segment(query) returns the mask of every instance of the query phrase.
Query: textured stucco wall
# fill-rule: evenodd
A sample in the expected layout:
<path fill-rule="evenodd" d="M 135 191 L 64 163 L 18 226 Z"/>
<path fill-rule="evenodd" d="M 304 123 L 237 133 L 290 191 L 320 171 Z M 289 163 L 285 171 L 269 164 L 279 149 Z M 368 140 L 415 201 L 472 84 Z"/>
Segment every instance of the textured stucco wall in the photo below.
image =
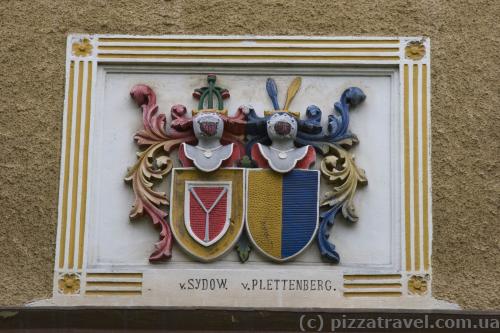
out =
<path fill-rule="evenodd" d="M 498 43 L 500 1 L 474 1 L 315 0 L 223 1 L 206 0 L 152 1 L 146 0 L 82 1 L 33 0 L 25 1 L 1 0 L 0 5 L 0 236 L 0 304 L 22 304 L 32 300 L 50 297 L 51 290 L 57 214 L 57 198 L 64 86 L 65 43 L 67 33 L 181 34 L 374 35 L 386 36 L 423 35 L 432 38 L 432 150 L 434 235 L 432 263 L 434 268 L 434 293 L 436 297 L 455 302 L 466 308 L 500 309 L 500 272 L 499 163 L 500 149 Z"/>

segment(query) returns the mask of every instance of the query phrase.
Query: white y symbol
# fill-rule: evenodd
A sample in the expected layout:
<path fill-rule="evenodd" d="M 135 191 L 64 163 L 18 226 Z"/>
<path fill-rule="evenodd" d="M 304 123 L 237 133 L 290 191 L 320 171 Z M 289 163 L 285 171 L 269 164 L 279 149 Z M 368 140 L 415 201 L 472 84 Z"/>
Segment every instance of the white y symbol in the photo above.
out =
<path fill-rule="evenodd" d="M 227 188 L 224 188 L 219 195 L 212 205 L 207 211 L 207 209 L 195 191 L 194 188 L 189 188 L 189 190 L 205 213 L 205 230 L 204 241 L 207 242 L 209 241 L 209 215 L 210 213 L 215 207 L 222 198 L 227 191 Z"/>

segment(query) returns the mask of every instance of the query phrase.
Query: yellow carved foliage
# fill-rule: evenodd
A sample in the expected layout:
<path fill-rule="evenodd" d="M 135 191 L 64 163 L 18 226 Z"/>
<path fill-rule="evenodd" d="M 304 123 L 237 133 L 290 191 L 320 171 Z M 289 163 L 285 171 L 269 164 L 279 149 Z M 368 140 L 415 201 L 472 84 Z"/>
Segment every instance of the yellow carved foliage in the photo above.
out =
<path fill-rule="evenodd" d="M 151 181 L 154 179 L 160 180 L 171 171 L 173 164 L 171 158 L 163 154 L 164 142 L 160 142 L 151 146 L 144 151 L 137 153 L 138 159 L 134 166 L 128 170 L 125 180 L 133 183 L 134 191 L 136 195 L 135 201 L 130 216 L 132 219 L 143 215 L 144 202 L 151 202 L 157 205 L 169 205 L 166 193 L 154 191 L 153 188 L 154 183 Z"/>
<path fill-rule="evenodd" d="M 344 217 L 354 222 L 358 220 L 358 218 L 353 201 L 353 198 L 357 188 L 358 184 L 364 185 L 368 182 L 364 171 L 356 166 L 353 155 L 347 151 L 341 148 L 336 148 L 332 150 L 333 154 L 327 156 L 321 161 L 320 169 L 322 174 L 332 186 L 332 190 L 328 191 L 324 194 L 321 202 L 321 206 L 331 206 L 342 204 L 342 213 Z"/>

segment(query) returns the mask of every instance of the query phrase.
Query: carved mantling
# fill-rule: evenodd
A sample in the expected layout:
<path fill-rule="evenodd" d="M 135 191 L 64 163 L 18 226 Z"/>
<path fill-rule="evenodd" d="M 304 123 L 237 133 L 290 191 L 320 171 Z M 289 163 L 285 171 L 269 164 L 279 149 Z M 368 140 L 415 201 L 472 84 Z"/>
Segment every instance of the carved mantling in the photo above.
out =
<path fill-rule="evenodd" d="M 306 109 L 306 119 L 298 119 L 298 129 L 295 141 L 296 146 L 312 146 L 323 158 L 319 169 L 329 185 L 330 190 L 323 195 L 320 205 L 320 224 L 317 237 L 321 255 L 328 261 L 338 263 L 340 259 L 334 245 L 329 240 L 330 230 L 337 216 L 340 211 L 346 220 L 353 222 L 358 220 L 353 201 L 358 186 L 367 184 L 367 179 L 363 170 L 356 165 L 354 155 L 347 151 L 359 140 L 349 129 L 349 115 L 350 109 L 362 103 L 366 97 L 360 88 L 352 87 L 345 90 L 334 106 L 334 113 L 328 116 L 328 127 L 325 131 L 321 124 L 322 111 L 316 105 L 311 105 Z M 136 198 L 129 216 L 133 220 L 145 214 L 160 228 L 160 239 L 149 259 L 154 262 L 170 258 L 172 251 L 172 235 L 168 221 L 168 210 L 169 202 L 166 193 L 153 189 L 154 182 L 163 180 L 172 170 L 173 162 L 169 154 L 182 143 L 197 143 L 193 131 L 193 120 L 187 116 L 187 108 L 182 105 L 174 105 L 171 109 L 172 123 L 167 127 L 165 115 L 158 112 L 155 94 L 151 88 L 145 85 L 136 85 L 131 92 L 131 97 L 141 109 L 143 116 L 143 128 L 136 133 L 134 138 L 141 149 L 137 154 L 138 160 L 128 171 L 125 180 L 131 184 Z M 269 116 L 259 117 L 251 106 L 241 106 L 231 118 L 223 112 L 218 112 L 224 123 L 224 133 L 221 140 L 223 144 L 233 143 L 243 157 L 239 165 L 253 167 L 256 163 L 249 159 L 253 145 L 257 143 L 270 144 L 270 139 L 265 128 Z M 284 109 L 278 108 L 276 83 L 272 79 L 268 79 L 266 88 L 276 110 L 289 113 L 288 108 L 300 85 L 300 80 L 294 79 L 288 91 Z M 220 95 L 217 110 L 223 111 L 222 99 L 230 97 L 228 91 L 215 86 L 215 76 L 208 76 L 209 86 L 195 90 L 194 97 L 200 99 L 199 108 L 204 108 L 203 97 L 210 91 Z M 243 236 L 238 248 L 243 262 L 248 258 L 248 247 Z M 208 109 L 214 109 L 214 104 L 209 104 Z"/>
<path fill-rule="evenodd" d="M 170 258 L 172 253 L 172 235 L 168 221 L 168 211 L 169 201 L 166 193 L 154 189 L 155 182 L 162 181 L 171 171 L 174 164 L 169 154 L 182 143 L 196 144 L 196 139 L 193 132 L 192 119 L 187 116 L 187 108 L 182 105 L 174 105 L 171 109 L 172 122 L 167 130 L 166 115 L 159 112 L 159 108 L 156 102 L 156 94 L 148 85 L 135 85 L 129 94 L 142 111 L 143 128 L 135 133 L 134 138 L 141 150 L 137 154 L 137 162 L 128 171 L 124 181 L 131 183 L 135 197 L 133 206 L 129 215 L 131 220 L 147 215 L 160 230 L 159 240 L 155 245 L 155 249 L 148 259 L 153 263 Z M 224 122 L 225 131 L 221 141 L 226 144 L 234 143 L 237 149 L 243 152 L 244 124 L 244 114 L 240 111 L 233 117 L 221 115 Z"/>

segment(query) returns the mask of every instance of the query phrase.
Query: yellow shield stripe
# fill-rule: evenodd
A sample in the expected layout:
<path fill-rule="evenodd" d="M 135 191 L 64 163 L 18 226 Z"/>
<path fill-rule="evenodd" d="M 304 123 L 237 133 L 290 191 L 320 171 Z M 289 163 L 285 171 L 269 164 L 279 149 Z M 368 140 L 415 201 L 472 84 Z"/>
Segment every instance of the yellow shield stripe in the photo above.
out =
<path fill-rule="evenodd" d="M 253 185 L 248 187 L 248 209 L 247 222 L 253 238 L 255 242 L 259 243 L 263 251 L 277 258 L 281 257 L 282 237 L 281 238 L 282 226 L 282 178 L 281 174 L 274 172 L 249 172 L 248 177 L 248 183 Z M 269 223 L 261 223 L 266 220 Z"/>

